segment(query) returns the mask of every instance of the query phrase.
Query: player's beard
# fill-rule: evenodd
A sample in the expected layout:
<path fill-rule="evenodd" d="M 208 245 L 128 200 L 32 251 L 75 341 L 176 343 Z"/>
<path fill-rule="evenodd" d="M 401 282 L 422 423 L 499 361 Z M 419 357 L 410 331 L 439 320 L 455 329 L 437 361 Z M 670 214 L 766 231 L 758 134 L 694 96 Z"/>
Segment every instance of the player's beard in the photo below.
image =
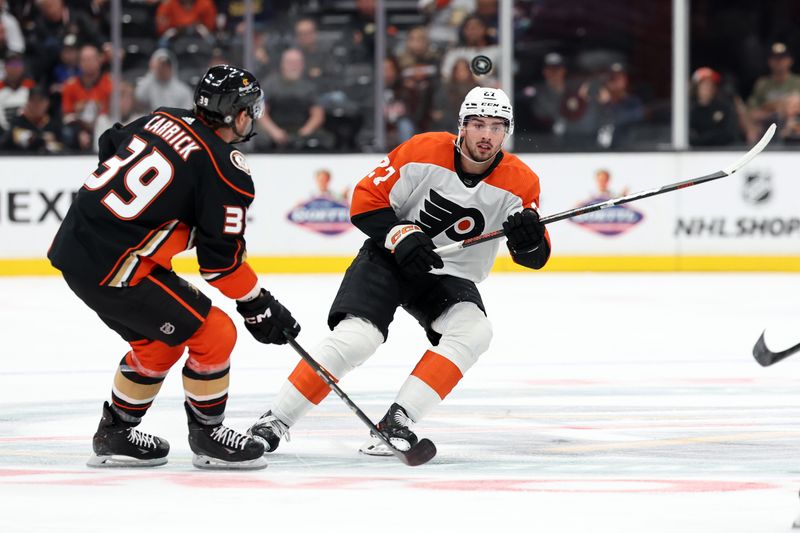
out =
<path fill-rule="evenodd" d="M 479 163 L 484 163 L 490 160 L 496 156 L 498 150 L 489 143 L 484 144 L 489 144 L 489 150 L 488 155 L 484 155 L 480 152 L 478 152 L 478 144 L 484 143 L 485 141 L 480 141 L 475 144 L 475 148 L 469 146 L 469 143 L 465 142 L 464 143 L 466 146 L 470 158 Z"/>

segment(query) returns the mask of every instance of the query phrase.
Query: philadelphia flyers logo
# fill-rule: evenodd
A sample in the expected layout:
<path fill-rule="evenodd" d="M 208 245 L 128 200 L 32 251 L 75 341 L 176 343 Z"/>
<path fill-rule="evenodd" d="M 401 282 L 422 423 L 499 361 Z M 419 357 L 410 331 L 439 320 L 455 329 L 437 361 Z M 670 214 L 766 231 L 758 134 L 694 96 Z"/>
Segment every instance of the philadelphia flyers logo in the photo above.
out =
<path fill-rule="evenodd" d="M 485 227 L 485 219 L 480 210 L 473 208 L 465 208 L 445 198 L 431 188 L 429 198 L 424 201 L 423 209 L 420 210 L 419 218 L 416 222 L 429 237 L 434 237 L 444 232 L 447 237 L 454 241 L 459 241 L 482 234 Z"/>

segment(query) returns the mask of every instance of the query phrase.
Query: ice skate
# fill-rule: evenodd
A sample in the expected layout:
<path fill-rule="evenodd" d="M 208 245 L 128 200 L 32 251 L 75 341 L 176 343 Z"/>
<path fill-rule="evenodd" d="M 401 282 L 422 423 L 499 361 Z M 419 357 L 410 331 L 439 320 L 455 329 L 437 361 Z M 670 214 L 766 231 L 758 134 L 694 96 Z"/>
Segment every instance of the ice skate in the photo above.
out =
<path fill-rule="evenodd" d="M 410 428 L 413 423 L 403 408 L 395 402 L 389 409 L 384 417 L 376 426 L 395 448 L 401 451 L 409 451 L 418 441 L 417 436 L 412 432 Z M 359 451 L 367 455 L 378 456 L 389 456 L 393 455 L 386 445 L 377 437 L 372 433 L 370 438 L 365 444 L 360 447 Z"/>
<path fill-rule="evenodd" d="M 169 450 L 169 443 L 164 439 L 136 430 L 132 424 L 124 422 L 114 411 L 108 402 L 104 402 L 101 421 L 93 438 L 93 454 L 86 464 L 92 467 L 137 467 L 156 466 L 166 464 Z"/>
<path fill-rule="evenodd" d="M 289 426 L 275 416 L 271 411 L 268 411 L 261 416 L 257 422 L 252 425 L 248 431 L 248 434 L 258 441 L 264 444 L 265 452 L 272 452 L 276 450 L 282 437 L 286 435 L 286 440 L 290 441 Z"/>
<path fill-rule="evenodd" d="M 188 419 L 189 433 L 188 438 L 191 449 L 194 453 L 192 463 L 195 467 L 203 469 L 261 469 L 267 466 L 266 460 L 262 457 L 264 453 L 264 445 L 251 437 L 221 424 L 213 425 L 204 425 L 198 421 L 188 403 L 184 402 Z"/>

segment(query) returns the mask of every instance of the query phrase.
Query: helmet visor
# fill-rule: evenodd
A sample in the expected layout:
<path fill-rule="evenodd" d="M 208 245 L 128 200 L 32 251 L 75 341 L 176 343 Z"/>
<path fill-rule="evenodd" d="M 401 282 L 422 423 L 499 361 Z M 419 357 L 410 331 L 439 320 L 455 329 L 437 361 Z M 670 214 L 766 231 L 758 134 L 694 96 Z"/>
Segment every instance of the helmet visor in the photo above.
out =
<path fill-rule="evenodd" d="M 250 116 L 254 119 L 259 119 L 264 115 L 265 103 L 265 98 L 263 90 L 259 91 L 259 96 L 256 101 L 252 103 L 249 107 Z"/>

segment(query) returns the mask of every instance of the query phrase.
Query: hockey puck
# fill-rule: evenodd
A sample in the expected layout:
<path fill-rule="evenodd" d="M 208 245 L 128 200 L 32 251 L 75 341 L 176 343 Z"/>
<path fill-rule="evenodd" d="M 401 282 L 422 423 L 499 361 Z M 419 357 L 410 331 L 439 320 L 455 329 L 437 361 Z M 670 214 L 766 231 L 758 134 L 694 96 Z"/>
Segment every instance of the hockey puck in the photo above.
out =
<path fill-rule="evenodd" d="M 474 74 L 479 75 L 485 75 L 489 73 L 492 69 L 493 65 L 491 59 L 484 55 L 478 55 L 473 58 L 471 64 L 471 68 Z"/>

